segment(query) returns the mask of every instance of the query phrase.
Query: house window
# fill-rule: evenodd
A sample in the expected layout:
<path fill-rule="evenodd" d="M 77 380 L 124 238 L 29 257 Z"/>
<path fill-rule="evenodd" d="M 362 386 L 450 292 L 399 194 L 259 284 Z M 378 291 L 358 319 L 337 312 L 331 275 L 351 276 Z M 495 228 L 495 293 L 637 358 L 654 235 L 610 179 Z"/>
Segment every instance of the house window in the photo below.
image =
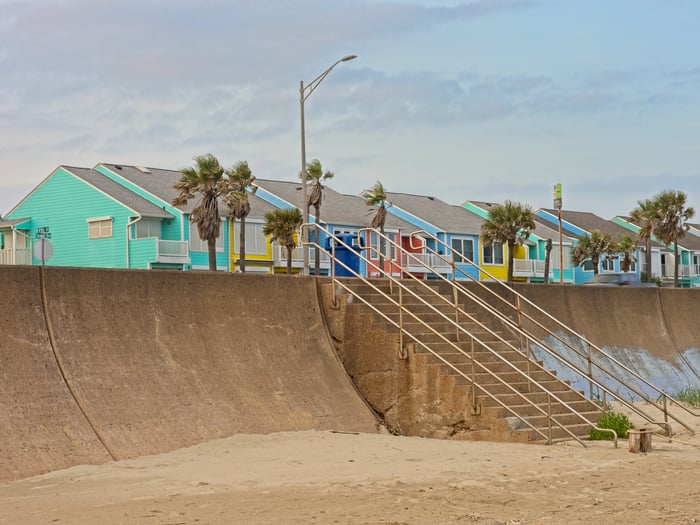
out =
<path fill-rule="evenodd" d="M 161 228 L 160 221 L 154 220 L 141 220 L 136 223 L 135 228 L 135 238 L 146 238 L 151 237 L 160 238 Z"/>
<path fill-rule="evenodd" d="M 88 239 L 108 238 L 112 237 L 112 223 L 113 221 L 111 217 L 101 217 L 95 218 L 87 219 L 88 225 Z"/>
<path fill-rule="evenodd" d="M 396 233 L 385 233 L 385 235 L 391 242 L 385 239 L 384 246 L 384 251 L 383 256 L 388 259 L 394 260 L 396 257 L 396 248 L 392 242 L 396 242 Z M 380 236 L 373 232 L 372 231 L 370 236 L 371 256 L 372 259 L 378 259 L 380 247 Z"/>
<path fill-rule="evenodd" d="M 489 264 L 502 265 L 504 260 L 503 253 L 503 245 L 500 241 L 488 244 L 484 244 L 483 249 L 483 260 L 484 264 Z"/>
<path fill-rule="evenodd" d="M 604 257 L 601 261 L 601 267 L 602 271 L 614 271 L 614 261 L 613 259 L 608 257 Z"/>
<path fill-rule="evenodd" d="M 199 232 L 196 224 L 190 221 L 189 228 L 189 235 L 190 251 L 197 252 L 208 252 L 208 241 L 200 239 Z M 216 252 L 223 253 L 224 237 L 224 226 L 221 224 L 219 235 L 216 240 Z"/>
<path fill-rule="evenodd" d="M 267 255 L 267 240 L 263 232 L 264 225 L 260 223 L 254 223 L 246 222 L 245 227 L 245 234 L 246 254 L 250 255 L 254 254 L 259 255 Z M 236 222 L 234 225 L 234 238 L 233 242 L 236 252 L 240 254 L 240 222 Z"/>
<path fill-rule="evenodd" d="M 469 261 L 473 261 L 474 256 L 473 251 L 473 240 L 465 238 L 451 238 L 451 245 L 455 263 Z"/>

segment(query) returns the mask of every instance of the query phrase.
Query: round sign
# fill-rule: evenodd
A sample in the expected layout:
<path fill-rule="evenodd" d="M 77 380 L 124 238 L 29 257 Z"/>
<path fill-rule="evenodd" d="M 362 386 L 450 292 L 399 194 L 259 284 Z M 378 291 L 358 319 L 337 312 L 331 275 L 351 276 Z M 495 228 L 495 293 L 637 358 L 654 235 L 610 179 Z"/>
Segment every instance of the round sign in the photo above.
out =
<path fill-rule="evenodd" d="M 33 254 L 35 258 L 39 260 L 43 263 L 47 261 L 52 257 L 53 253 L 53 247 L 51 243 L 46 239 L 39 239 L 34 245 L 33 250 Z"/>

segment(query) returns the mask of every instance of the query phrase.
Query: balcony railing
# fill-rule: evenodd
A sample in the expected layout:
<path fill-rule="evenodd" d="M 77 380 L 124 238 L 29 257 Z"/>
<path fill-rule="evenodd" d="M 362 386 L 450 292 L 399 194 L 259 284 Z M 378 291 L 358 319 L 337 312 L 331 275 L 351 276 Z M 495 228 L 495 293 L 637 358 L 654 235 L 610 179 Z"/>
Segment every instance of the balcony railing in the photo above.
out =
<path fill-rule="evenodd" d="M 285 267 L 287 263 L 287 249 L 283 246 L 274 243 L 273 248 L 273 261 L 275 266 Z M 299 268 L 303 266 L 303 252 L 301 247 L 298 246 L 292 250 L 292 268 Z M 320 253 L 320 262 L 321 268 L 327 269 L 330 267 L 328 254 L 322 250 Z M 313 266 L 315 259 L 315 247 L 309 247 L 309 260 Z"/>
<path fill-rule="evenodd" d="M 32 255 L 30 249 L 2 249 L 0 252 L 0 265 L 32 265 Z"/>
<path fill-rule="evenodd" d="M 451 266 L 437 255 L 426 253 L 401 253 L 401 268 L 405 271 L 412 273 L 424 273 L 426 267 L 431 268 L 436 272 L 441 273 L 451 273 Z"/>
<path fill-rule="evenodd" d="M 158 252 L 159 256 L 174 257 L 188 257 L 188 243 L 185 241 L 159 240 L 158 243 Z"/>
<path fill-rule="evenodd" d="M 519 277 L 543 277 L 544 275 L 545 262 L 540 260 L 520 259 L 513 259 L 513 275 Z"/>

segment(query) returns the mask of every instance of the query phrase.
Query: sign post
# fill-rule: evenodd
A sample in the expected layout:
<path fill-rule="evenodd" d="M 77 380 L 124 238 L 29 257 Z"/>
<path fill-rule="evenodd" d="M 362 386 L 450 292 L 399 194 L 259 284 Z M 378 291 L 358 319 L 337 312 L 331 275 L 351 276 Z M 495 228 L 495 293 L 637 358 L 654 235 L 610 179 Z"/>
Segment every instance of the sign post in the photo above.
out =
<path fill-rule="evenodd" d="M 560 272 L 560 284 L 563 284 L 563 248 L 562 219 L 561 211 L 562 209 L 562 183 L 557 183 L 554 187 L 554 207 L 558 212 L 559 236 L 559 254 L 560 264 L 559 268 Z"/>
<path fill-rule="evenodd" d="M 49 226 L 38 228 L 36 237 L 39 241 L 34 244 L 33 253 L 34 257 L 42 262 L 42 266 L 53 256 L 53 247 L 49 240 L 53 236 L 49 231 Z"/>

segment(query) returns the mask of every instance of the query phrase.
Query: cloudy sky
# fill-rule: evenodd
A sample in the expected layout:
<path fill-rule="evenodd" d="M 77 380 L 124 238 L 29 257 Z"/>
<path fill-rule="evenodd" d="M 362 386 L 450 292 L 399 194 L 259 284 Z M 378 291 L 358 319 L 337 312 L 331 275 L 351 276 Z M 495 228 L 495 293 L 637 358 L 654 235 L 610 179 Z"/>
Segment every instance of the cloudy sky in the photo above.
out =
<path fill-rule="evenodd" d="M 309 82 L 344 55 L 356 54 L 358 59 L 339 64 L 306 101 L 307 159 L 317 158 L 336 175 L 330 186 L 353 195 L 381 180 L 389 191 L 433 195 L 454 204 L 469 200 L 525 202 L 535 208 L 552 206 L 552 185 L 562 182 L 565 209 L 592 212 L 607 218 L 629 212 L 637 202 L 667 188 L 686 191 L 691 205 L 700 207 L 700 1 L 693 0 L 311 0 L 0 0 L 0 214 L 6 213 L 60 164 L 87 167 L 109 162 L 177 169 L 190 165 L 195 154 L 213 153 L 227 166 L 246 159 L 257 177 L 294 181 L 301 167 L 299 81 Z"/>

